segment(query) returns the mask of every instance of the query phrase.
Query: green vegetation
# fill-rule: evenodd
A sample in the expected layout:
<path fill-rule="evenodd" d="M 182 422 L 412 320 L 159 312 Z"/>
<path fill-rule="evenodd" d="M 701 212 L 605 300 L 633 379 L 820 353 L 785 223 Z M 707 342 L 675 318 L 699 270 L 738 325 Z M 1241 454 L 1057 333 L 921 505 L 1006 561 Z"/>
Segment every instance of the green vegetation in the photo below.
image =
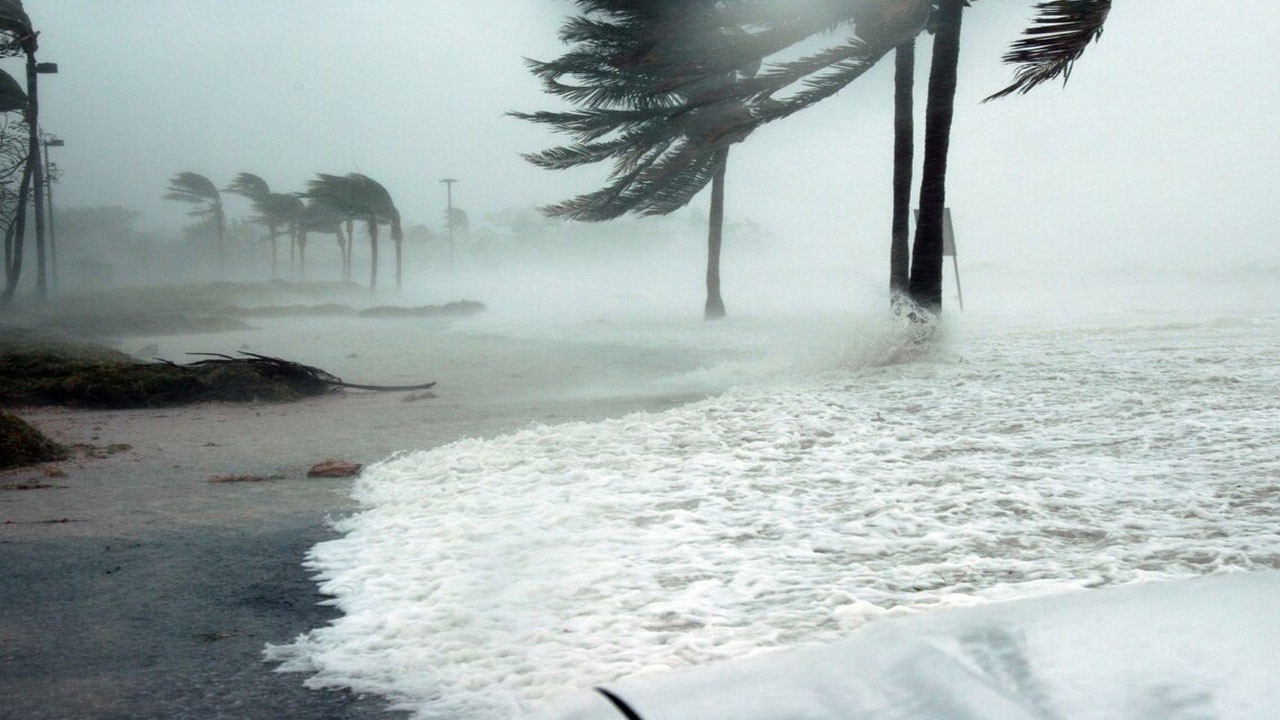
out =
<path fill-rule="evenodd" d="M 337 379 L 320 370 L 282 360 L 253 356 L 234 358 L 220 356 L 181 365 L 164 362 L 141 363 L 115 351 L 91 345 L 42 341 L 35 343 L 0 343 L 0 405 L 63 405 L 91 408 L 132 408 L 155 407 L 211 401 L 251 402 L 255 401 L 288 402 L 333 391 Z"/>
<path fill-rule="evenodd" d="M 37 463 L 65 459 L 68 454 L 65 448 L 49 439 L 38 430 L 20 418 L 0 409 L 0 470 L 26 466 Z"/>

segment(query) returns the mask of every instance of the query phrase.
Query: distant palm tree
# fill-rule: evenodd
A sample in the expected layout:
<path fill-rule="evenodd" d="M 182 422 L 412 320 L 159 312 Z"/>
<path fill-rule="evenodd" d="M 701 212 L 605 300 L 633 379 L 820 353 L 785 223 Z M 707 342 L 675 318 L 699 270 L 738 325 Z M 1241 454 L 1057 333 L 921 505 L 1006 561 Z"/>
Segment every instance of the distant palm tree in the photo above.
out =
<path fill-rule="evenodd" d="M 225 215 L 220 191 L 206 176 L 191 172 L 181 172 L 170 179 L 165 199 L 189 203 L 195 206 L 189 214 L 199 217 L 215 227 L 217 234 L 220 271 L 225 276 L 226 261 L 225 238 Z"/>
<path fill-rule="evenodd" d="M 364 221 L 368 229 L 371 251 L 370 289 L 376 291 L 378 270 L 378 224 L 384 222 L 390 225 L 390 230 L 396 253 L 396 289 L 402 288 L 402 256 L 403 234 L 400 215 L 389 193 L 382 185 L 362 174 L 356 173 L 340 176 L 320 173 L 308 183 L 307 197 L 331 209 L 346 218 L 352 218 Z"/>
<path fill-rule="evenodd" d="M 257 215 L 253 220 L 266 226 L 267 234 L 264 239 L 271 243 L 271 277 L 276 279 L 278 272 L 278 250 L 275 239 L 279 236 L 279 224 L 273 213 L 264 212 L 263 204 L 268 202 L 267 198 L 272 194 L 267 182 L 261 177 L 251 173 L 241 172 L 234 177 L 232 181 L 225 190 L 244 197 L 250 201 Z"/>
<path fill-rule="evenodd" d="M 303 279 L 305 279 L 305 264 L 308 233 L 317 232 L 333 234 L 337 237 L 338 247 L 342 256 L 344 282 L 348 277 L 348 257 L 346 249 L 347 243 L 343 231 L 344 216 L 333 208 L 317 201 L 312 200 L 305 204 L 300 214 L 300 220 L 298 224 L 298 244 L 300 251 L 301 267 Z"/>

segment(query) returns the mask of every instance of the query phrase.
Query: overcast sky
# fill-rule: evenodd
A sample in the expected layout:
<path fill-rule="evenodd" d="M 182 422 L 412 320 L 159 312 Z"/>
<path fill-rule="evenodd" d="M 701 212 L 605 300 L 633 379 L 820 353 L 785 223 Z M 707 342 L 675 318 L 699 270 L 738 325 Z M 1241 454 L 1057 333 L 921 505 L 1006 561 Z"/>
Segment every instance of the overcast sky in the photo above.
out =
<path fill-rule="evenodd" d="M 26 10 L 41 33 L 39 59 L 59 63 L 60 75 L 41 78 L 42 125 L 67 141 L 52 158 L 66 171 L 56 195 L 61 205 L 124 205 L 141 211 L 147 227 L 177 226 L 185 207 L 160 200 L 170 175 L 189 169 L 224 185 L 239 171 L 257 172 L 277 191 L 297 191 L 315 172 L 363 172 L 387 185 L 408 223 L 441 224 L 444 201 L 443 177 L 461 178 L 454 200 L 477 221 L 491 211 L 549 203 L 599 186 L 602 171 L 549 172 L 528 165 L 517 154 L 559 144 L 549 130 L 504 116 L 505 111 L 555 108 L 522 63 L 524 57 L 550 59 L 564 50 L 555 33 L 573 5 L 565 0 L 181 0 L 29 0 Z M 970 262 L 998 265 L 1108 259 L 1108 263 L 1277 263 L 1276 167 L 1280 167 L 1280 84 L 1275 81 L 1280 4 L 1272 0 L 1230 0 L 1206 9 L 1202 0 L 1117 0 L 1104 37 L 1078 65 L 1068 85 L 1043 86 L 1030 95 L 982 105 L 978 101 L 1011 78 L 998 58 L 1030 15 L 1030 0 L 981 0 L 966 13 L 948 203 L 954 209 L 961 252 Z M 764 129 L 733 151 L 728 180 L 728 214 L 757 221 L 797 251 L 835 253 L 880 266 L 887 256 L 892 98 L 890 61 L 821 106 Z M 921 108 L 929 44 L 921 46 Z M 20 77 L 21 60 L 8 59 L 3 67 Z M 248 214 L 235 199 L 231 215 Z"/>

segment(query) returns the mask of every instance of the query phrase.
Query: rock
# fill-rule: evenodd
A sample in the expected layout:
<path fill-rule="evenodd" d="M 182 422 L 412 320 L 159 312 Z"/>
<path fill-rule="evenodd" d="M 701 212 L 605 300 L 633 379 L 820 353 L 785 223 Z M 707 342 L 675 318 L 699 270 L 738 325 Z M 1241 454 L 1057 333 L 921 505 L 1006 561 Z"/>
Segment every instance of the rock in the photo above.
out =
<path fill-rule="evenodd" d="M 330 458 L 322 461 L 312 466 L 307 473 L 307 477 L 328 477 L 332 478 L 353 476 L 359 473 L 363 465 L 346 460 Z"/>

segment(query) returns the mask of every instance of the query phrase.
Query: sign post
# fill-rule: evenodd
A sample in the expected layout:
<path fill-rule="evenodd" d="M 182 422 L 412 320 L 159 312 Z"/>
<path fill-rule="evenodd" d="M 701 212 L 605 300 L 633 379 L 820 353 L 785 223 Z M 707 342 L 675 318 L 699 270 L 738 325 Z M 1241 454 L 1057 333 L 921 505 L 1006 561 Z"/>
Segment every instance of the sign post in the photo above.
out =
<path fill-rule="evenodd" d="M 943 257 L 951 256 L 953 262 L 953 267 L 957 290 L 957 297 L 959 309 L 964 310 L 957 256 L 955 245 L 955 241 L 950 208 L 944 208 L 943 227 Z"/>
<path fill-rule="evenodd" d="M 944 208 L 943 223 L 943 257 L 951 257 L 953 261 L 953 267 L 957 291 L 958 308 L 964 311 L 963 299 L 961 289 L 954 235 L 950 208 Z M 915 210 L 914 217 L 918 225 L 919 210 Z"/>

